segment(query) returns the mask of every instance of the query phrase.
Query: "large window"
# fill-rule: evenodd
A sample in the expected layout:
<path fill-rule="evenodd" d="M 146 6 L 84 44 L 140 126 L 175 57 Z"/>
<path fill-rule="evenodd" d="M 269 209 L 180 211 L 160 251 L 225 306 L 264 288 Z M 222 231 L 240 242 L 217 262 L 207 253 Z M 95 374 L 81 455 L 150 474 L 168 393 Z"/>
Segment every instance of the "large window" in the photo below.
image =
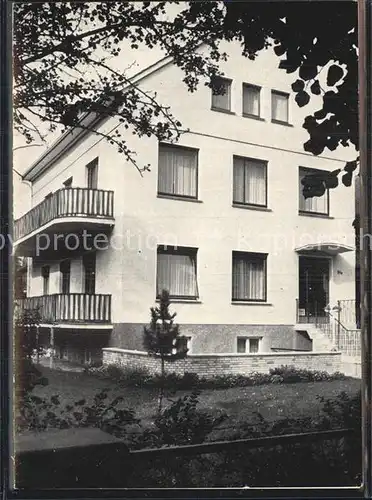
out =
<path fill-rule="evenodd" d="M 259 338 L 238 337 L 237 340 L 237 352 L 240 353 L 257 353 L 259 352 L 260 342 L 260 338 Z"/>
<path fill-rule="evenodd" d="M 218 78 L 216 81 L 216 90 L 212 90 L 212 103 L 211 105 L 212 109 L 222 111 L 231 111 L 231 85 L 232 81 L 230 79 L 222 78 Z"/>
<path fill-rule="evenodd" d="M 194 299 L 198 298 L 197 275 L 196 258 L 198 249 L 186 247 L 175 247 L 159 246 L 157 254 L 157 298 L 161 295 L 162 290 L 167 290 L 172 298 L 187 298 Z"/>
<path fill-rule="evenodd" d="M 70 292 L 70 288 L 71 264 L 70 260 L 65 260 L 60 263 L 61 283 L 61 293 L 64 294 L 69 294 Z"/>
<path fill-rule="evenodd" d="M 266 302 L 266 266 L 267 254 L 262 254 L 243 252 L 233 252 L 232 288 L 232 301 L 257 301 Z"/>
<path fill-rule="evenodd" d="M 197 180 L 198 158 L 198 150 L 181 147 L 177 147 L 161 144 L 159 148 L 158 188 L 158 193 L 164 195 L 168 195 L 189 198 L 197 198 Z"/>
<path fill-rule="evenodd" d="M 326 189 L 325 193 L 321 197 L 314 196 L 314 197 L 305 199 L 303 192 L 303 187 L 302 181 L 305 176 L 313 175 L 322 171 L 307 168 L 303 167 L 299 167 L 299 209 L 300 213 L 309 213 L 323 215 L 329 215 L 329 191 Z"/>
<path fill-rule="evenodd" d="M 233 162 L 233 203 L 238 204 L 253 205 L 265 207 L 267 206 L 267 162 L 253 159 L 238 157 L 234 157 Z"/>
<path fill-rule="evenodd" d="M 284 93 L 276 91 L 272 91 L 272 121 L 282 123 L 289 123 L 289 94 Z"/>
<path fill-rule="evenodd" d="M 261 91 L 260 87 L 255 86 L 243 83 L 243 115 L 247 116 L 260 117 L 260 91 Z"/>

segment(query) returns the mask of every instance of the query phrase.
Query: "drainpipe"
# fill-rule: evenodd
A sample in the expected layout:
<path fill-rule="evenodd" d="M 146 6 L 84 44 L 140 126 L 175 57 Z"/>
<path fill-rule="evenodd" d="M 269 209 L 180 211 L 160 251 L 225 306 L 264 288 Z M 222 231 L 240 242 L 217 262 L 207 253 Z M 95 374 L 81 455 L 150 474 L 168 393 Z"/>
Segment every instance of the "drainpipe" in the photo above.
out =
<path fill-rule="evenodd" d="M 372 337 L 371 333 L 372 327 L 372 289 L 371 285 L 372 277 L 372 253 L 368 243 L 363 244 L 363 235 L 372 235 L 372 192 L 371 157 L 372 137 L 371 133 L 372 119 L 371 115 L 372 105 L 371 85 L 372 81 L 371 60 L 372 53 L 371 38 L 372 4 L 365 0 L 358 0 L 358 39 L 359 57 L 358 61 L 359 91 L 359 139 L 360 161 L 360 224 L 361 232 L 360 244 L 361 319 L 362 375 L 362 410 L 363 420 L 362 429 L 363 469 L 363 493 L 366 498 L 372 496 L 372 477 L 371 473 L 372 467 L 372 414 L 371 410 L 372 392 L 371 382 L 372 376 L 371 364 L 372 350 Z"/>
<path fill-rule="evenodd" d="M 53 368 L 54 356 L 54 326 L 53 324 L 50 328 L 50 343 L 51 349 L 50 362 L 50 366 L 51 370 Z"/>

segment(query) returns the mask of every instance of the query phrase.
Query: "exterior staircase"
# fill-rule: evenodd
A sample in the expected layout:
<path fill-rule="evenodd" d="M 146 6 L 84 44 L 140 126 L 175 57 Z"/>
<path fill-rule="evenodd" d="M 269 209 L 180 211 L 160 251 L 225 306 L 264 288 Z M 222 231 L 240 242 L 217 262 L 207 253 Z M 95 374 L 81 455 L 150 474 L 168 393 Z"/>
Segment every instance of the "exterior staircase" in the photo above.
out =
<path fill-rule="evenodd" d="M 313 317 L 313 323 L 299 323 L 295 325 L 296 331 L 306 331 L 309 336 L 312 340 L 313 352 L 326 352 L 337 351 L 341 353 L 341 360 L 342 372 L 346 375 L 359 378 L 361 377 L 361 332 L 357 327 L 357 323 L 355 315 L 355 300 L 345 300 L 343 301 L 338 301 L 335 307 L 326 309 L 326 316 Z"/>
<path fill-rule="evenodd" d="M 312 340 L 312 352 L 327 352 L 334 351 L 338 350 L 335 343 L 320 329 L 313 323 L 303 323 L 295 325 L 295 331 L 306 331 Z"/>

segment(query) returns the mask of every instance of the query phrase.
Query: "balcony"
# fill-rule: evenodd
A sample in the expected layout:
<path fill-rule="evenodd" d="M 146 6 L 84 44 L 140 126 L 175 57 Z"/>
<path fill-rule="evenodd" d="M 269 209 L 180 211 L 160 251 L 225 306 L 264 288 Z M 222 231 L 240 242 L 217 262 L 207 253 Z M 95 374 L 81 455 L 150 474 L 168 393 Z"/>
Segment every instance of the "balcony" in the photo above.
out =
<path fill-rule="evenodd" d="M 96 328 L 100 326 L 102 327 L 111 325 L 111 295 L 74 293 L 68 294 L 56 294 L 30 297 L 16 301 L 16 307 L 22 310 L 38 309 L 41 317 L 41 324 L 59 326 L 68 325 L 72 326 L 85 325 L 91 325 Z"/>
<path fill-rule="evenodd" d="M 57 252 L 63 246 L 64 240 L 63 236 L 71 233 L 79 237 L 85 231 L 93 235 L 109 231 L 114 226 L 114 191 L 84 188 L 63 188 L 53 193 L 19 219 L 14 222 L 14 244 L 17 254 L 30 257 L 38 255 L 48 247 Z M 54 235 L 59 238 L 52 237 Z"/>

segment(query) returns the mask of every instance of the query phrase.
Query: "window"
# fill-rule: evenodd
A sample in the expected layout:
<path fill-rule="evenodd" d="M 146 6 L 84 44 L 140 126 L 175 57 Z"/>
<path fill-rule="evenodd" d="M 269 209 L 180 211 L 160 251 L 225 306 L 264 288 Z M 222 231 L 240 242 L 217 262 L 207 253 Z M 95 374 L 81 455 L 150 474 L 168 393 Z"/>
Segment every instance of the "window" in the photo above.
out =
<path fill-rule="evenodd" d="M 70 178 L 63 182 L 64 188 L 71 188 L 72 186 L 73 177 L 70 177 Z"/>
<path fill-rule="evenodd" d="M 260 87 L 250 85 L 243 83 L 243 115 L 248 116 L 260 117 Z"/>
<path fill-rule="evenodd" d="M 90 252 L 83 256 L 84 280 L 84 293 L 89 294 L 95 294 L 95 286 L 96 264 L 96 256 L 95 252 Z"/>
<path fill-rule="evenodd" d="M 238 157 L 234 157 L 233 162 L 233 203 L 240 204 L 255 205 L 265 207 L 267 206 L 267 162 L 253 159 Z"/>
<path fill-rule="evenodd" d="M 170 297 L 177 298 L 185 298 L 196 299 L 198 296 L 196 262 L 197 249 L 185 247 L 172 247 L 162 246 L 158 247 L 157 264 L 157 298 L 161 295 L 162 290 L 168 290 Z"/>
<path fill-rule="evenodd" d="M 237 342 L 237 352 L 240 353 L 258 353 L 259 351 L 260 338 L 256 338 L 238 337 Z"/>
<path fill-rule="evenodd" d="M 232 289 L 232 301 L 257 301 L 266 302 L 266 266 L 267 254 L 262 254 L 243 252 L 233 252 Z"/>
<path fill-rule="evenodd" d="M 41 273 L 43 280 L 43 295 L 48 295 L 49 293 L 49 284 L 50 270 L 50 266 L 43 266 L 41 269 Z"/>
<path fill-rule="evenodd" d="M 320 170 L 311 169 L 300 167 L 299 170 L 299 211 L 303 213 L 309 213 L 325 215 L 329 215 L 329 190 L 326 190 L 323 196 L 318 197 L 314 197 L 305 199 L 303 192 L 303 188 L 302 179 L 306 176 L 317 173 L 321 173 Z"/>
<path fill-rule="evenodd" d="M 197 178 L 198 152 L 197 150 L 181 147 L 176 147 L 165 145 L 159 145 L 158 193 L 162 194 L 190 198 L 197 198 Z"/>
<path fill-rule="evenodd" d="M 275 91 L 272 91 L 272 121 L 282 123 L 288 123 L 289 119 L 289 94 L 284 93 Z"/>
<path fill-rule="evenodd" d="M 61 283 L 61 293 L 64 294 L 69 294 L 70 292 L 70 278 L 71 274 L 70 270 L 71 268 L 71 264 L 70 260 L 65 260 L 60 263 Z"/>
<path fill-rule="evenodd" d="M 97 189 L 98 177 L 98 158 L 97 158 L 91 162 L 86 166 L 87 172 L 87 187 L 90 189 Z"/>
<path fill-rule="evenodd" d="M 216 85 L 216 90 L 212 90 L 212 106 L 211 104 L 212 109 L 226 111 L 231 111 L 231 85 L 232 81 L 228 79 L 224 78 L 217 78 L 215 83 Z"/>
<path fill-rule="evenodd" d="M 189 336 L 181 336 L 178 338 L 179 344 L 178 348 L 174 347 L 172 350 L 172 354 L 177 354 L 177 352 L 184 352 L 184 348 L 188 349 L 187 350 L 187 354 L 190 354 L 191 352 L 191 344 L 192 338 Z"/>

